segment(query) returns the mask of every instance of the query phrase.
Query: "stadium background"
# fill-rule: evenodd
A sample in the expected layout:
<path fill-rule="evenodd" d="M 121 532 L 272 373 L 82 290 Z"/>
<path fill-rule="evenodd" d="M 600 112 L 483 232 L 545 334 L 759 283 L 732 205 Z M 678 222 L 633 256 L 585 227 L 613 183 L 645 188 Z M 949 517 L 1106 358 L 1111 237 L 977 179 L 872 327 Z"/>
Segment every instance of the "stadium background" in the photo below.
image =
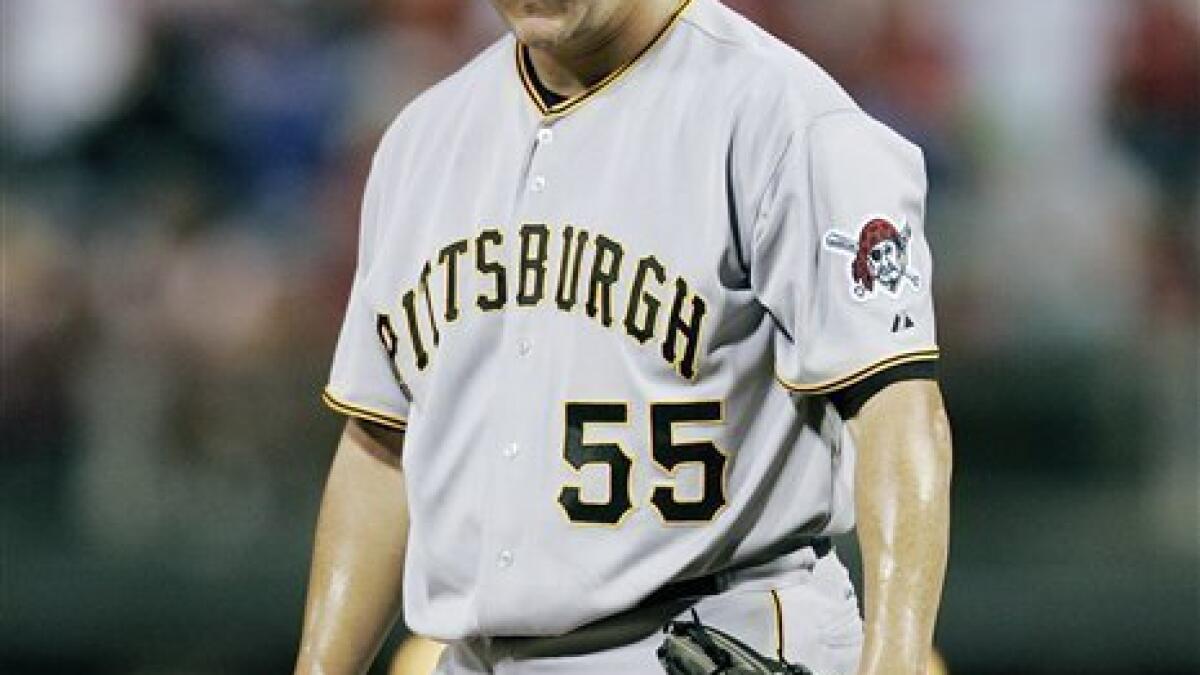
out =
<path fill-rule="evenodd" d="M 2 7 L 3 387 L 0 464 L 0 671 L 13 674 L 193 675 L 287 673 L 296 646 L 316 503 L 341 421 L 317 402 L 351 274 L 359 197 L 370 153 L 389 118 L 417 92 L 457 67 L 501 30 L 484 0 L 3 0 Z M 926 148 L 932 184 L 928 229 L 935 249 L 944 384 L 956 433 L 955 538 L 937 642 L 953 673 L 1194 673 L 1200 671 L 1200 507 L 1198 501 L 1200 338 L 1200 5 L 1186 0 L 739 0 L 732 3 L 825 64 L 872 112 Z"/>

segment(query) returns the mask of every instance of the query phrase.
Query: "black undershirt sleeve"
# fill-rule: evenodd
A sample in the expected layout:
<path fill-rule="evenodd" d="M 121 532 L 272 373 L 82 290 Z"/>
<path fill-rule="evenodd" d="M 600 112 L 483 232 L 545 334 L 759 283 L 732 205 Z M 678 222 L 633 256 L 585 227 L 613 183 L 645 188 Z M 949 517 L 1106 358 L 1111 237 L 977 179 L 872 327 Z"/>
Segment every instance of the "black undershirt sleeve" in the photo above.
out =
<path fill-rule="evenodd" d="M 900 365 L 887 369 L 849 386 L 830 393 L 826 395 L 838 411 L 843 419 L 848 420 L 856 416 L 866 401 L 887 386 L 897 382 L 909 380 L 937 380 L 936 360 L 925 360 Z"/>

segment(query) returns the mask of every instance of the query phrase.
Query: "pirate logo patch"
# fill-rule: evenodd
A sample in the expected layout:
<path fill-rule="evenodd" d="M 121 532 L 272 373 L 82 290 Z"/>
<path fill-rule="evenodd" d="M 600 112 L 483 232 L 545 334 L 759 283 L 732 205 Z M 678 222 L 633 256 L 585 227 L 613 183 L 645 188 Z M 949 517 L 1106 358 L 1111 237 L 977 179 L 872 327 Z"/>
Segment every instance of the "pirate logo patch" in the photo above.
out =
<path fill-rule="evenodd" d="M 890 222 L 882 218 L 875 218 L 866 223 L 862 228 L 857 239 L 837 230 L 828 231 L 823 241 L 825 248 L 850 256 L 851 295 L 859 301 L 870 300 L 881 289 L 893 298 L 899 298 L 905 281 L 915 291 L 921 288 L 921 279 L 919 273 L 909 268 L 909 245 L 912 234 L 911 227 L 906 224 L 899 230 Z"/>

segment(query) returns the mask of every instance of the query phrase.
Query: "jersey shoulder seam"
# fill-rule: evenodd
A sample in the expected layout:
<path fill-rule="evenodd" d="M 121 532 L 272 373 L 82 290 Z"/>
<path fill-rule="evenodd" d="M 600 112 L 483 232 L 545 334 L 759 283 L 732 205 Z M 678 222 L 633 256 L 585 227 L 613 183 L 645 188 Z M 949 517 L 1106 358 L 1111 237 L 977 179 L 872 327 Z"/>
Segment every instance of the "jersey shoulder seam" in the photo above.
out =
<path fill-rule="evenodd" d="M 811 117 L 807 122 L 803 130 L 802 134 L 805 139 L 810 136 L 814 127 L 830 118 L 850 114 L 859 115 L 866 118 L 871 117 L 859 107 L 851 106 L 843 106 L 823 111 Z"/>
<path fill-rule="evenodd" d="M 812 130 L 817 124 L 830 117 L 851 113 L 866 115 L 858 107 L 848 106 L 825 111 L 814 116 L 806 122 L 800 130 L 789 134 L 782 147 L 772 161 L 772 167 L 767 179 L 760 193 L 755 200 L 754 207 L 755 221 L 751 230 L 754 234 L 752 241 L 757 244 L 758 225 L 762 218 L 763 206 L 772 186 L 777 182 L 787 156 L 795 145 L 807 146 Z"/>
<path fill-rule="evenodd" d="M 821 69 L 807 54 L 770 33 L 754 22 L 724 6 L 720 7 L 744 23 L 747 29 L 757 34 L 757 40 L 752 36 L 723 34 L 705 24 L 703 15 L 697 15 L 690 11 L 685 12 L 679 23 L 688 25 L 703 36 L 718 44 L 734 49 L 750 58 L 768 72 L 774 73 L 787 80 L 787 74 L 796 64 L 786 62 L 793 58 L 815 68 Z M 693 0 L 698 6 L 702 0 Z M 712 10 L 712 6 L 704 8 Z"/>
<path fill-rule="evenodd" d="M 691 13 L 686 13 L 681 17 L 680 22 L 691 27 L 705 36 L 717 42 L 727 46 L 740 48 L 748 50 L 749 46 L 743 41 L 732 38 L 728 36 L 722 35 L 701 24 Z"/>
<path fill-rule="evenodd" d="M 806 79 L 809 73 L 816 72 L 819 76 L 816 81 L 826 80 L 835 87 L 841 87 L 824 69 L 806 54 L 737 14 L 739 19 L 746 22 L 750 29 L 760 32 L 761 42 L 742 36 L 731 36 L 720 33 L 705 25 L 701 17 L 685 13 L 681 21 L 712 42 L 736 52 L 739 56 L 750 61 L 755 68 L 752 76 L 745 78 L 747 86 L 743 87 L 744 91 L 752 88 L 751 83 L 756 82 L 785 96 L 799 88 L 806 90 L 813 84 Z M 798 129 L 827 115 L 844 112 L 861 111 L 861 107 L 842 89 L 841 96 L 846 100 L 831 107 L 820 106 L 802 123 L 797 125 Z"/>

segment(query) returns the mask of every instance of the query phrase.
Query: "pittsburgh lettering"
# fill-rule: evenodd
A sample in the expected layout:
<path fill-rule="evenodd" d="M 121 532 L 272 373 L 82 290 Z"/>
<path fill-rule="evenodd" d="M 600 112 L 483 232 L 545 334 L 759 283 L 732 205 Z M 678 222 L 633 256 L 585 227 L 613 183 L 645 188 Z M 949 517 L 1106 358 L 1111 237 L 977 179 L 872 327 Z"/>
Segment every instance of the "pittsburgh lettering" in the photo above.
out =
<path fill-rule="evenodd" d="M 545 307 L 579 315 L 607 327 L 615 326 L 644 347 L 652 348 L 683 377 L 693 379 L 698 371 L 699 343 L 706 312 L 706 302 L 681 275 L 671 279 L 666 266 L 652 254 L 635 258 L 618 240 L 568 224 L 555 231 L 545 224 L 523 224 L 514 236 L 495 228 L 485 228 L 472 239 L 461 239 L 444 244 L 422 267 L 418 279 L 398 294 L 397 313 L 403 316 L 394 324 L 390 316 L 379 316 L 379 335 L 388 354 L 395 360 L 399 351 L 398 333 L 406 334 L 417 369 L 424 371 L 432 362 L 443 331 L 466 311 L 487 313 Z M 478 294 L 465 298 L 460 284 L 465 274 L 476 275 Z M 515 246 L 515 268 L 505 265 L 514 251 Z M 441 292 L 437 301 L 431 287 Z M 627 292 L 619 291 L 624 279 Z"/>

